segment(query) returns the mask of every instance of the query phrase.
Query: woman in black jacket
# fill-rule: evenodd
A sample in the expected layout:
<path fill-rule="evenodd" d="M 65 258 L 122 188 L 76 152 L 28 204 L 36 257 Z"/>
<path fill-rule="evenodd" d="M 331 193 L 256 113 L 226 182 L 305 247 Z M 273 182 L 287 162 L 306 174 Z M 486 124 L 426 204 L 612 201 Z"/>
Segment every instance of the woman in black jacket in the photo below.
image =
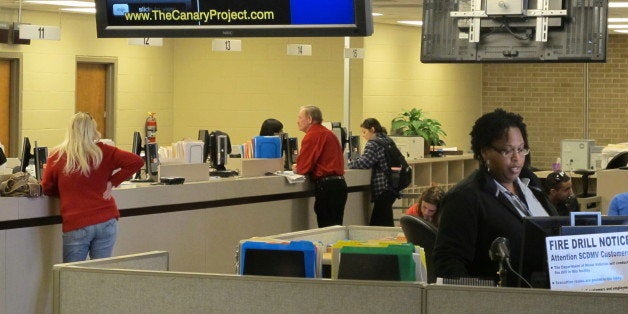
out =
<path fill-rule="evenodd" d="M 440 225 L 433 255 L 436 276 L 446 278 L 473 277 L 497 280 L 498 263 L 490 260 L 489 253 L 492 242 L 499 237 L 506 237 L 510 243 L 510 260 L 514 269 L 517 269 L 523 233 L 523 217 L 558 215 L 549 203 L 541 187 L 534 184 L 540 180 L 524 165 L 526 156 L 530 152 L 528 144 L 526 127 L 520 115 L 499 109 L 481 116 L 475 123 L 471 132 L 471 144 L 475 159 L 479 161 L 480 168 L 447 193 L 442 203 Z M 509 276 L 508 285 L 514 285 L 516 276 Z"/>

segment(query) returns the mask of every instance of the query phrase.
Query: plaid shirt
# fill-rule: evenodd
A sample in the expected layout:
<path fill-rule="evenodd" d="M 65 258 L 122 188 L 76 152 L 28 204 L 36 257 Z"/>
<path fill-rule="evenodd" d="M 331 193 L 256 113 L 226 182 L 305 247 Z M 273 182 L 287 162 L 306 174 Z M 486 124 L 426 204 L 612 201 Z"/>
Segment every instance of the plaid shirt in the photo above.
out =
<path fill-rule="evenodd" d="M 394 191 L 389 183 L 387 174 L 390 168 L 385 156 L 385 148 L 371 140 L 369 140 L 366 144 L 362 155 L 349 163 L 348 167 L 352 169 L 372 169 L 371 183 L 372 197 L 372 201 L 387 190 Z M 375 136 L 387 142 L 392 141 L 389 137 L 382 133 L 376 133 Z"/>

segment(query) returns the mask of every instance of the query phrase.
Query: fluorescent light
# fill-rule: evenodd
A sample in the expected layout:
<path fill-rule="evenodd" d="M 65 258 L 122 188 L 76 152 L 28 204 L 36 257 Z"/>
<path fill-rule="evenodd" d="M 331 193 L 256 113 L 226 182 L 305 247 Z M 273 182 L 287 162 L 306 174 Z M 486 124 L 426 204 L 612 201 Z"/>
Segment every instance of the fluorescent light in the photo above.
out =
<path fill-rule="evenodd" d="M 409 25 L 416 26 L 422 26 L 423 22 L 421 21 L 401 20 L 403 21 L 397 21 L 397 23 Z"/>
<path fill-rule="evenodd" d="M 628 8 L 628 2 L 609 2 L 609 8 Z"/>
<path fill-rule="evenodd" d="M 64 1 L 58 0 L 60 1 L 54 0 L 47 1 L 39 0 L 27 0 L 23 2 L 25 3 L 29 3 L 47 5 L 55 5 L 59 6 L 76 7 L 95 7 L 95 3 L 93 2 L 79 1 Z"/>
<path fill-rule="evenodd" d="M 628 24 L 610 24 L 612 25 L 608 25 L 608 29 L 628 29 Z"/>
<path fill-rule="evenodd" d="M 94 8 L 61 8 L 58 10 L 63 11 L 65 11 L 81 13 L 87 13 L 94 14 L 96 13 L 96 9 Z"/>
<path fill-rule="evenodd" d="M 373 12 L 372 15 L 373 16 L 381 16 L 384 14 L 380 13 Z"/>
<path fill-rule="evenodd" d="M 628 22 L 628 18 L 608 18 L 608 22 L 611 23 L 624 23 Z"/>
<path fill-rule="evenodd" d="M 613 30 L 614 32 L 621 33 L 628 33 L 628 29 L 622 29 L 618 30 Z"/>

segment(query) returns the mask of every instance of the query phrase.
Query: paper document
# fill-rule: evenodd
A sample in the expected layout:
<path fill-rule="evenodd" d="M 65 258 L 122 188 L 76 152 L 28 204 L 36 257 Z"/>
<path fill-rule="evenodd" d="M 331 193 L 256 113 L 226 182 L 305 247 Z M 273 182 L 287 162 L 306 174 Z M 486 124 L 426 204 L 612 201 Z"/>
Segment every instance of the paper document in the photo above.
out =
<path fill-rule="evenodd" d="M 288 182 L 289 184 L 301 183 L 305 182 L 305 176 L 303 175 L 296 174 L 292 171 L 278 171 L 273 174 L 284 176 Z"/>

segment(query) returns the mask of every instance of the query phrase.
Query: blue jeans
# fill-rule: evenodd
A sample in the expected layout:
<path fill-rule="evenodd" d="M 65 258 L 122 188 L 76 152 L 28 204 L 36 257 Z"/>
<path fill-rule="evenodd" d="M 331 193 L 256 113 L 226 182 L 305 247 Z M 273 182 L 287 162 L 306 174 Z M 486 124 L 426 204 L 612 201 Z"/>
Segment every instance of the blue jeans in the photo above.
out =
<path fill-rule="evenodd" d="M 117 219 L 113 218 L 108 221 L 63 233 L 63 262 L 66 263 L 86 260 L 88 252 L 91 259 L 111 257 L 117 234 Z"/>

